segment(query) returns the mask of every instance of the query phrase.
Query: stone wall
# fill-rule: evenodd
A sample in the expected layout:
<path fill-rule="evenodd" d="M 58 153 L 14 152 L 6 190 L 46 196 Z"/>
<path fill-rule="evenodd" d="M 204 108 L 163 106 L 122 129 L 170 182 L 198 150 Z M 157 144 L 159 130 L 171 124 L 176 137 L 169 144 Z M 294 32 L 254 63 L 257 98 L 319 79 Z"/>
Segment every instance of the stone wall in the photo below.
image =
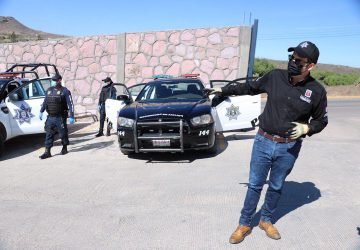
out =
<path fill-rule="evenodd" d="M 94 36 L 90 37 L 72 38 L 57 40 L 49 40 L 26 42 L 22 42 L 11 44 L 0 44 L 0 71 L 4 71 L 8 67 L 15 63 L 50 63 L 55 64 L 62 75 L 64 84 L 72 93 L 76 113 L 81 114 L 87 112 L 96 114 L 96 103 L 101 85 L 101 80 L 108 75 L 114 78 L 116 71 L 117 59 L 116 36 Z"/>
<path fill-rule="evenodd" d="M 209 79 L 233 79 L 244 75 L 240 74 L 241 67 L 246 69 L 248 61 L 248 51 L 250 43 L 250 27 L 226 27 L 221 28 L 174 30 L 157 32 L 133 33 L 105 36 L 75 37 L 57 40 L 49 40 L 13 43 L 14 44 L 0 44 L 0 71 L 3 71 L 15 63 L 51 63 L 56 65 L 63 76 L 64 85 L 72 92 L 75 105 L 75 112 L 79 115 L 86 113 L 96 114 L 96 106 L 103 79 L 108 75 L 118 82 L 123 82 L 130 86 L 134 84 L 149 81 L 154 74 L 169 74 L 177 76 L 186 73 L 199 73 L 204 83 L 208 83 Z"/>
<path fill-rule="evenodd" d="M 136 83 L 149 81 L 153 75 L 160 74 L 180 75 L 187 73 L 199 73 L 202 80 L 207 83 L 211 79 L 235 79 L 237 75 L 239 58 L 239 43 L 240 27 L 229 27 L 231 28 L 213 29 L 198 29 L 174 31 L 168 31 L 148 33 L 132 33 L 126 34 L 125 76 L 125 82 L 131 85 Z"/>

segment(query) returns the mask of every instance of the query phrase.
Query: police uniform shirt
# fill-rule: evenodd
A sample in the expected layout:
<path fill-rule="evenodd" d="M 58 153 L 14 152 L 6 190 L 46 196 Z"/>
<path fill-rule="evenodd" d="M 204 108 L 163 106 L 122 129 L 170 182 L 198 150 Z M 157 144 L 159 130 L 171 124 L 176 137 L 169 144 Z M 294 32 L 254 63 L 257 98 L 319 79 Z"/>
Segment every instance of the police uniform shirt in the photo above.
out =
<path fill-rule="evenodd" d="M 65 108 L 64 112 L 66 110 L 70 111 L 69 112 L 69 116 L 71 117 L 74 117 L 74 109 L 71 93 L 66 87 L 61 86 L 61 88 L 57 88 L 54 86 L 47 89 L 45 98 L 42 106 L 40 112 L 44 112 L 47 107 L 48 103 L 48 95 L 52 95 L 59 94 L 61 95 L 62 99 L 64 98 L 66 102 L 66 106 L 62 108 Z"/>
<path fill-rule="evenodd" d="M 328 122 L 327 111 L 327 102 L 326 91 L 322 85 L 309 75 L 305 80 L 296 84 L 291 83 L 287 70 L 276 69 L 257 79 L 256 81 L 223 87 L 222 91 L 224 95 L 254 95 L 264 93 L 268 93 L 267 101 L 263 112 L 259 117 L 259 127 L 268 133 L 284 137 L 289 137 L 288 130 L 294 126 L 290 122 L 308 123 L 309 127 L 308 135 L 310 136 L 323 130 L 326 126 Z"/>

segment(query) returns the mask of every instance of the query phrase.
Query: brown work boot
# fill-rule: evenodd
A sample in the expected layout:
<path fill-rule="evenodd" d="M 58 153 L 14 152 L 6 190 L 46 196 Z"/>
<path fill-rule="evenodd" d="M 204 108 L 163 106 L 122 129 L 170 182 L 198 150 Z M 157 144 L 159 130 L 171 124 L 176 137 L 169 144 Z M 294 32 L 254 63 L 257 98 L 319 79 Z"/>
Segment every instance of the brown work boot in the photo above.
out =
<path fill-rule="evenodd" d="M 273 225 L 271 222 L 265 221 L 260 221 L 259 224 L 259 228 L 265 231 L 268 237 L 269 237 L 276 240 L 280 239 L 281 237 L 278 231 Z"/>
<path fill-rule="evenodd" d="M 235 231 L 232 234 L 229 240 L 230 243 L 233 244 L 237 244 L 243 241 L 245 237 L 251 233 L 252 228 L 248 226 L 239 225 Z"/>

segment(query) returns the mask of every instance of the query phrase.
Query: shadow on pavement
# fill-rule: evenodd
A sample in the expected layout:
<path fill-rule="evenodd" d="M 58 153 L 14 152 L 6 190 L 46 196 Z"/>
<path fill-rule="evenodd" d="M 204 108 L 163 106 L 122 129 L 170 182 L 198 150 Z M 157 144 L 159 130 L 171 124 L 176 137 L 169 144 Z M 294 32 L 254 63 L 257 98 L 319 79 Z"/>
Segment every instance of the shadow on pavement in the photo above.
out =
<path fill-rule="evenodd" d="M 45 133 L 41 134 L 27 135 L 16 137 L 5 142 L 4 152 L 2 158 L 1 156 L 0 161 L 6 160 L 18 157 L 36 151 L 44 146 L 45 137 Z M 70 143 L 73 143 L 71 139 L 78 135 L 73 133 L 86 127 L 92 123 L 76 123 L 68 126 L 69 131 L 69 137 Z M 54 145 L 61 145 L 61 142 L 55 142 Z M 57 134 L 55 137 L 55 141 L 59 139 Z"/>
<path fill-rule="evenodd" d="M 190 163 L 197 159 L 213 157 L 211 154 L 198 151 L 194 151 L 196 152 L 173 153 L 163 152 L 165 153 L 160 153 L 156 152 L 152 153 L 145 153 L 133 154 L 127 156 L 132 159 L 143 160 L 147 163 Z"/>
<path fill-rule="evenodd" d="M 151 153 L 145 153 L 131 154 L 127 156 L 132 159 L 143 160 L 147 163 L 190 163 L 198 159 L 211 158 L 216 156 L 224 152 L 228 145 L 227 141 L 222 133 L 217 135 L 217 148 L 216 153 L 211 153 L 205 150 L 194 150 L 186 151 L 183 153 L 171 153 L 165 152 L 161 153 L 157 152 Z"/>
<path fill-rule="evenodd" d="M 285 182 L 285 183 L 282 195 L 279 202 L 277 210 L 274 215 L 274 223 L 276 223 L 280 218 L 302 206 L 313 202 L 317 200 L 321 197 L 321 193 L 319 189 L 315 185 L 314 183 L 310 182 L 302 182 L 302 183 L 291 181 Z"/>
<path fill-rule="evenodd" d="M 69 135 L 69 139 L 70 145 L 74 145 L 87 141 L 91 141 L 89 140 L 95 139 L 95 134 L 94 132 L 90 132 L 88 133 L 83 133 L 71 134 Z M 62 145 L 61 142 L 61 140 L 56 140 L 58 141 L 54 142 L 54 146 L 58 146 Z M 57 139 L 59 139 L 58 137 Z"/>
<path fill-rule="evenodd" d="M 319 199 L 321 196 L 320 190 L 316 187 L 314 183 L 310 182 L 305 182 L 301 183 L 292 181 L 286 181 L 284 185 L 281 197 L 279 201 L 277 209 L 274 214 L 273 224 L 275 224 L 278 220 L 294 210 Z M 255 215 L 252 222 L 252 226 L 256 226 L 259 224 L 261 209 Z"/>
<path fill-rule="evenodd" d="M 79 146 L 74 146 L 68 151 L 71 152 L 78 152 L 85 151 L 93 149 L 100 149 L 108 147 L 114 144 L 114 141 L 108 141 L 106 142 L 98 142 L 90 144 L 83 145 Z M 85 141 L 87 141 L 86 139 Z"/>

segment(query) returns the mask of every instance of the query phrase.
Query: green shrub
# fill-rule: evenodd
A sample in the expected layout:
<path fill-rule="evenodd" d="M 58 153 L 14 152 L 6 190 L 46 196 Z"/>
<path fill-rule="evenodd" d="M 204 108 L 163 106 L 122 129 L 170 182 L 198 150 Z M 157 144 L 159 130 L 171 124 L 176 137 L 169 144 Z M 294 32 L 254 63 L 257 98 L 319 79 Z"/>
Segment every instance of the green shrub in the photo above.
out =
<path fill-rule="evenodd" d="M 358 84 L 360 81 L 360 73 L 357 73 L 343 74 L 315 69 L 315 70 L 311 72 L 311 75 L 317 80 L 324 85 L 330 86 L 341 85 L 347 85 Z M 254 75 L 257 76 L 262 76 L 272 70 L 275 69 L 276 66 L 265 59 L 257 59 L 256 57 L 254 64 Z"/>
<path fill-rule="evenodd" d="M 360 75 L 360 74 L 353 73 L 349 74 L 341 74 L 332 72 L 315 70 L 311 73 L 312 76 L 320 82 L 328 86 L 343 85 L 350 85 L 355 84 L 359 81 Z"/>
<path fill-rule="evenodd" d="M 11 42 L 13 43 L 18 41 L 17 38 L 17 34 L 16 36 L 15 32 L 12 32 L 10 36 L 9 37 Z"/>
<path fill-rule="evenodd" d="M 265 59 L 255 59 L 254 66 L 254 75 L 259 76 L 261 76 L 260 77 L 264 75 L 270 71 L 276 68 L 275 67 L 275 66 L 267 60 Z"/>

